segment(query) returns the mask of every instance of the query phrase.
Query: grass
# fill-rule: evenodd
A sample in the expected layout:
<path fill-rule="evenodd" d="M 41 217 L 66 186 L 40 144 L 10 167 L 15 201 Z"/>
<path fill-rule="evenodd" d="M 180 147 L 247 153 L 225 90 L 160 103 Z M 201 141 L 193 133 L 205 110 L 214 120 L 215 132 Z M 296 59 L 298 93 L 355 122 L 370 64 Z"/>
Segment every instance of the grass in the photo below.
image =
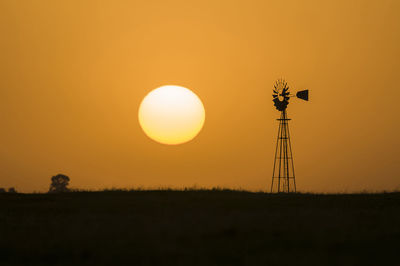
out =
<path fill-rule="evenodd" d="M 400 193 L 319 195 L 315 194 L 270 194 L 216 189 L 176 191 L 172 190 L 130 191 L 77 192 L 58 194 L 0 194 L 0 265 L 289 265 L 399 265 L 398 255 L 400 235 Z"/>

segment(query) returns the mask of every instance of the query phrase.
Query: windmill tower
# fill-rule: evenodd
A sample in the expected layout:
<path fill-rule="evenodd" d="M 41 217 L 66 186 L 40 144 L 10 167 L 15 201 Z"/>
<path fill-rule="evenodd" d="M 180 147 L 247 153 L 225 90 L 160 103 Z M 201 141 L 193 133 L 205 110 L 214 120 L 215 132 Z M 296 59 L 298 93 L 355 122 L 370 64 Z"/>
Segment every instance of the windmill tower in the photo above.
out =
<path fill-rule="evenodd" d="M 308 90 L 299 91 L 296 95 L 291 95 L 289 92 L 289 88 L 286 81 L 282 79 L 275 82 L 273 93 L 273 102 L 277 110 L 281 112 L 280 118 L 278 119 L 279 123 L 278 134 L 275 153 L 271 188 L 271 192 L 296 192 L 296 184 L 292 150 L 291 147 L 290 135 L 288 121 L 290 120 L 287 116 L 286 110 L 289 103 L 290 97 L 296 97 L 303 100 L 308 101 Z"/>

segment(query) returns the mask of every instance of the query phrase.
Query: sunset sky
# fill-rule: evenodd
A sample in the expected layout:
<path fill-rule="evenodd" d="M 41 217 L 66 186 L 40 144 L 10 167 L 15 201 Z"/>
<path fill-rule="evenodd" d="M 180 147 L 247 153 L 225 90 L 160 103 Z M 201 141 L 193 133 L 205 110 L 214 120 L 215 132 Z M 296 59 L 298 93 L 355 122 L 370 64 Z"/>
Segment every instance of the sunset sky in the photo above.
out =
<path fill-rule="evenodd" d="M 310 102 L 292 98 L 288 108 L 298 191 L 306 192 L 341 192 L 394 190 L 400 188 L 400 0 L 269 1 L 265 0 L 221 0 L 185 1 L 181 0 L 137 1 L 38 0 L 32 1 L 0 0 L 0 187 L 14 187 L 21 192 L 48 191 L 51 175 L 62 173 L 71 177 L 70 187 L 86 189 L 149 187 L 183 187 L 187 186 L 240 188 L 253 191 L 266 190 L 270 187 L 279 114 L 272 103 L 272 90 L 275 80 L 284 77 L 292 91 L 310 89 Z M 189 143 L 173 146 L 160 144 L 145 136 L 138 122 L 138 109 L 142 100 L 151 90 L 166 84 L 180 85 L 190 89 L 201 98 L 206 112 L 205 124 L 199 135 Z"/>

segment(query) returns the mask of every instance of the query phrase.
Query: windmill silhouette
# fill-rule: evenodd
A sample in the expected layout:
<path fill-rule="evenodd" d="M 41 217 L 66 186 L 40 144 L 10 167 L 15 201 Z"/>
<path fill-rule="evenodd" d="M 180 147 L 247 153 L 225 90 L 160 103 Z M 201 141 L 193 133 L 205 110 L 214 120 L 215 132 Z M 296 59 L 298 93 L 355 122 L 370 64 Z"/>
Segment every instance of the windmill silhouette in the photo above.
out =
<path fill-rule="evenodd" d="M 289 103 L 290 97 L 296 97 L 303 100 L 308 101 L 309 91 L 307 90 L 298 91 L 295 95 L 291 95 L 286 81 L 282 79 L 278 79 L 274 85 L 273 94 L 273 102 L 277 110 L 281 112 L 280 119 L 277 119 L 279 122 L 278 134 L 275 153 L 271 188 L 271 192 L 296 192 L 296 186 L 294 166 L 292 150 L 291 145 L 289 128 L 287 114 L 286 110 Z"/>

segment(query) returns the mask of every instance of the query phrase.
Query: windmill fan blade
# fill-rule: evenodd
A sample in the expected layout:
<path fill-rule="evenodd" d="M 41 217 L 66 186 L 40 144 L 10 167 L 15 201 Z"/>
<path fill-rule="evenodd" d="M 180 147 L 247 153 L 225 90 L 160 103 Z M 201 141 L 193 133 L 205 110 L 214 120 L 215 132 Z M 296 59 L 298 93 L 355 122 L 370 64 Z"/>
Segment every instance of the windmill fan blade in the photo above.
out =
<path fill-rule="evenodd" d="M 273 98 L 277 98 L 278 96 L 274 94 L 273 95 L 272 94 Z"/>
<path fill-rule="evenodd" d="M 279 91 L 273 90 L 273 91 L 276 95 L 278 92 Z"/>
<path fill-rule="evenodd" d="M 308 101 L 309 99 L 309 90 L 305 90 L 297 92 L 296 97 L 303 100 Z"/>

